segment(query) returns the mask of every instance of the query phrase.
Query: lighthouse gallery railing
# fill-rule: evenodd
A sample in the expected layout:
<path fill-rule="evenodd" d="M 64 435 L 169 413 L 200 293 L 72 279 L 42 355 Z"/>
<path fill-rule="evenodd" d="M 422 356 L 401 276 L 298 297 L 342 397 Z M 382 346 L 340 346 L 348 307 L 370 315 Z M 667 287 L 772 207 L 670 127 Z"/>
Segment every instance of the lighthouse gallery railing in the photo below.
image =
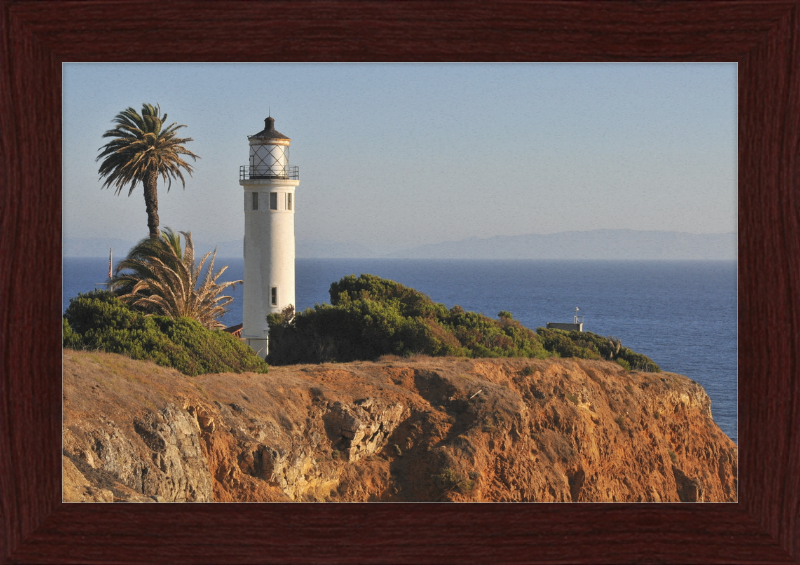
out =
<path fill-rule="evenodd" d="M 299 166 L 283 167 L 255 166 L 240 166 L 240 180 L 261 179 L 278 179 L 299 180 Z"/>

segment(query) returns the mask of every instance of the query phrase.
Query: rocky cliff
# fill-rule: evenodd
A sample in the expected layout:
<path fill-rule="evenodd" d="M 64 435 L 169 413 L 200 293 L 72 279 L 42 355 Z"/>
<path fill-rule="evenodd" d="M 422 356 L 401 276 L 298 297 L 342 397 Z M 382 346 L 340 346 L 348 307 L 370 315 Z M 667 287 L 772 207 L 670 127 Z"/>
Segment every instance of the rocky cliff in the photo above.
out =
<path fill-rule="evenodd" d="M 383 358 L 379 361 L 278 367 L 265 374 L 215 374 L 189 378 L 173 370 L 113 354 L 63 350 L 63 485 L 65 501 L 350 501 L 656 501 L 736 501 L 737 491 L 737 449 L 712 420 L 709 397 L 697 383 L 676 374 L 629 372 L 610 362 L 568 359 L 540 360 L 525 359 Z"/>

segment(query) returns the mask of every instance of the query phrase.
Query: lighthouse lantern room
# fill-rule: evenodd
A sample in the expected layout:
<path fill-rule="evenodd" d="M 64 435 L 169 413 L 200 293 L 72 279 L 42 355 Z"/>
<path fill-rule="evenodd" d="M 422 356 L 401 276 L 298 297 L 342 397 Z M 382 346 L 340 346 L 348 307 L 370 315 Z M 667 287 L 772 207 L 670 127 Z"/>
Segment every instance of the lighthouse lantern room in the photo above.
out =
<path fill-rule="evenodd" d="M 266 318 L 269 314 L 282 312 L 286 307 L 295 305 L 295 235 L 294 230 L 295 190 L 299 183 L 299 168 L 289 166 L 289 138 L 274 129 L 274 118 L 267 117 L 263 131 L 249 137 L 249 165 L 240 166 L 240 184 L 244 190 L 245 234 L 243 244 L 244 266 L 244 292 L 242 337 L 262 358 L 268 354 L 268 327 Z"/>

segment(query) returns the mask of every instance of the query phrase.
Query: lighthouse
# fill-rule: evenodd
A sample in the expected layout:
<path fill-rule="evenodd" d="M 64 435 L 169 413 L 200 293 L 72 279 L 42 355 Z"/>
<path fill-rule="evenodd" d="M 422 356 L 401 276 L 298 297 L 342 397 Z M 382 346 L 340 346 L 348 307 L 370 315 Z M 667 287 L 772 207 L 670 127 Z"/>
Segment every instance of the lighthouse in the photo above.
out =
<path fill-rule="evenodd" d="M 249 136 L 249 164 L 240 167 L 240 184 L 243 188 L 245 227 L 243 246 L 244 270 L 243 324 L 241 337 L 263 358 L 268 354 L 268 333 L 267 316 L 272 313 L 279 313 L 287 307 L 295 305 L 295 190 L 299 183 L 299 168 L 289 166 L 289 154 L 290 138 L 275 130 L 272 116 L 265 119 L 265 128 L 258 133 Z"/>

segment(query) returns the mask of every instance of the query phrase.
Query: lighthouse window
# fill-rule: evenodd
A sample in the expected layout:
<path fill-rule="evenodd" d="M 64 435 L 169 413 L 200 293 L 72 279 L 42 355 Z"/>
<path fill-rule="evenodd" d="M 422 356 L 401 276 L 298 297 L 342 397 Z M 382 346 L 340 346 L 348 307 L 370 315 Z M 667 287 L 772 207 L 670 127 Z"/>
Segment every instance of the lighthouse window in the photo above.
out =
<path fill-rule="evenodd" d="M 271 290 L 271 304 L 273 305 L 277 305 L 277 287 L 272 287 Z"/>
<path fill-rule="evenodd" d="M 270 209 L 273 210 L 277 210 L 278 208 L 277 204 L 278 202 L 278 193 L 274 192 L 270 192 Z"/>
<path fill-rule="evenodd" d="M 258 193 L 253 191 L 252 196 L 252 210 L 258 210 Z"/>
<path fill-rule="evenodd" d="M 287 204 L 286 209 L 288 210 L 292 210 L 292 199 L 293 195 L 291 193 L 287 193 Z"/>

